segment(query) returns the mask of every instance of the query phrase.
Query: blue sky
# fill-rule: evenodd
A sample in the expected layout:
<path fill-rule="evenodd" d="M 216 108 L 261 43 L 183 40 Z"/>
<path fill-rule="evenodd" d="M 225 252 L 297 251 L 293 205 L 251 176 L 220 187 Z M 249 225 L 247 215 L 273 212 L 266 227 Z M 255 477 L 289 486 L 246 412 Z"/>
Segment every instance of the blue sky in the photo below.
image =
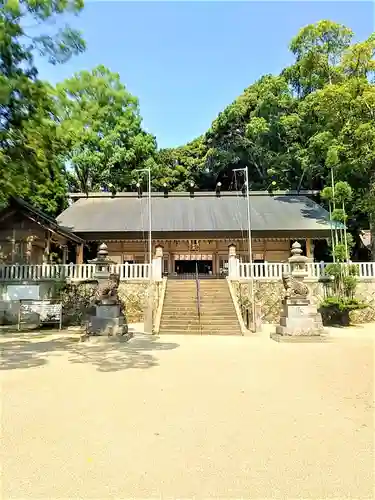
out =
<path fill-rule="evenodd" d="M 169 147 L 181 145 L 204 133 L 218 114 L 248 86 L 265 73 L 277 73 L 293 60 L 287 48 L 289 42 L 302 26 L 325 18 L 345 24 L 354 30 L 357 39 L 365 39 L 374 29 L 374 4 L 370 2 L 326 2 L 322 1 L 308 2 L 233 2 L 184 2 L 178 1 L 153 2 L 102 1 L 98 2 L 88 1 L 83 12 L 78 17 L 66 18 L 70 25 L 81 30 L 87 43 L 87 51 L 63 65 L 55 67 L 38 58 L 38 66 L 41 77 L 55 83 L 69 77 L 75 72 L 103 64 L 113 71 L 119 73 L 128 90 L 139 98 L 144 127 L 157 137 L 159 147 Z"/>

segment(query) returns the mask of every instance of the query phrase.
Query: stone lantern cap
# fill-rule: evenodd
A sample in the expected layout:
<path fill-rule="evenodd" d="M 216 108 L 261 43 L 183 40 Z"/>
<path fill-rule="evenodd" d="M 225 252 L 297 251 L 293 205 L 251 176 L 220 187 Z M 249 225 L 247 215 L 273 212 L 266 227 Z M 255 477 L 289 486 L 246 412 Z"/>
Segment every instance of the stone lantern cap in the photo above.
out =
<path fill-rule="evenodd" d="M 300 243 L 296 241 L 296 242 L 293 243 L 291 252 L 292 256 L 287 260 L 291 263 L 307 263 L 309 259 L 308 258 L 308 257 L 302 255 L 302 249 Z"/>
<path fill-rule="evenodd" d="M 91 264 L 107 264 L 109 265 L 116 264 L 116 262 L 108 258 L 108 248 L 106 244 L 102 243 L 99 247 L 96 258 L 88 261 Z"/>
<path fill-rule="evenodd" d="M 91 264 L 95 264 L 96 268 L 95 267 L 94 279 L 103 279 L 110 276 L 111 270 L 111 266 L 117 264 L 116 262 L 108 258 L 108 248 L 106 244 L 102 243 L 99 247 L 97 255 L 98 256 L 94 259 L 87 261 Z"/>
<path fill-rule="evenodd" d="M 309 260 L 308 257 L 302 255 L 302 249 L 300 243 L 296 241 L 292 244 L 291 256 L 288 260 L 291 268 L 291 274 L 297 277 L 302 277 L 307 275 L 307 267 L 306 265 Z"/>

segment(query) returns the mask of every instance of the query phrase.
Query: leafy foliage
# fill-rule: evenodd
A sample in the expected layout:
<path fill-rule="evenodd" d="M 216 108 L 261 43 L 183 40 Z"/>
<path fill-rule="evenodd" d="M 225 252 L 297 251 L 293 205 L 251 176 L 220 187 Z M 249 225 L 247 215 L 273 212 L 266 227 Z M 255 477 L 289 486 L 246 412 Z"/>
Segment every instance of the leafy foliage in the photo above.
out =
<path fill-rule="evenodd" d="M 128 92 L 126 88 L 120 81 L 119 75 L 111 72 L 102 65 L 90 71 L 82 71 L 57 86 L 56 93 L 59 113 L 58 118 L 60 125 L 59 132 L 61 139 L 64 143 L 66 152 L 64 156 L 67 178 L 70 189 L 87 193 L 105 188 L 119 190 L 124 190 L 137 181 L 140 174 L 135 171 L 150 168 L 154 174 L 155 168 L 156 142 L 154 137 L 142 130 L 138 100 Z"/>
<path fill-rule="evenodd" d="M 359 273 L 358 266 L 354 264 L 348 265 L 341 262 L 326 265 L 325 272 L 331 279 L 331 283 L 327 285 L 328 291 L 326 298 L 321 302 L 321 310 L 325 324 L 338 324 L 346 326 L 350 323 L 350 312 L 354 310 L 363 309 L 368 305 L 355 297 L 355 293 L 358 281 L 357 277 Z"/>
<path fill-rule="evenodd" d="M 39 80 L 32 56 L 37 50 L 53 64 L 64 62 L 73 54 L 85 49 L 79 34 L 68 27 L 53 37 L 42 35 L 33 38 L 25 30 L 25 18 L 32 18 L 41 25 L 68 10 L 77 12 L 83 7 L 82 0 L 9 0 L 0 8 L 0 165 L 3 174 L 0 178 L 0 202 L 15 193 L 28 199 L 49 213 L 55 214 L 63 208 L 68 190 L 88 192 L 104 189 L 114 191 L 134 189 L 134 184 L 139 181 L 147 188 L 145 171 L 150 169 L 153 189 L 187 190 L 192 182 L 199 189 L 213 190 L 217 182 L 221 182 L 223 190 L 240 188 L 233 173 L 234 168 L 248 167 L 251 190 L 291 190 L 311 189 L 321 191 L 323 202 L 330 208 L 333 219 L 346 223 L 354 236 L 363 228 L 370 227 L 375 237 L 375 34 L 360 42 L 352 43 L 354 35 L 350 28 L 326 19 L 304 27 L 291 39 L 290 47 L 295 61 L 278 75 L 265 75 L 251 85 L 215 119 L 207 132 L 190 143 L 177 148 L 157 150 L 156 138 L 143 129 L 138 100 L 127 89 L 117 74 L 102 66 L 78 73 L 55 88 Z M 335 237 L 335 249 L 339 253 L 343 238 Z"/>
<path fill-rule="evenodd" d="M 33 55 L 36 51 L 47 56 L 51 63 L 65 62 L 72 54 L 80 52 L 85 46 L 80 34 L 68 28 L 59 31 L 54 37 L 44 35 L 32 36 L 25 27 L 32 20 L 40 26 L 66 11 L 78 12 L 83 6 L 82 0 L 9 0 L 1 3 L 0 14 L 0 166 L 2 174 L 0 178 L 0 204 L 6 202 L 9 195 L 16 194 L 29 199 L 47 212 L 52 213 L 62 209 L 65 197 L 65 183 L 63 174 L 58 161 L 59 145 L 56 139 L 56 124 L 53 119 L 54 111 L 54 103 L 51 97 L 51 87 L 38 79 Z"/>

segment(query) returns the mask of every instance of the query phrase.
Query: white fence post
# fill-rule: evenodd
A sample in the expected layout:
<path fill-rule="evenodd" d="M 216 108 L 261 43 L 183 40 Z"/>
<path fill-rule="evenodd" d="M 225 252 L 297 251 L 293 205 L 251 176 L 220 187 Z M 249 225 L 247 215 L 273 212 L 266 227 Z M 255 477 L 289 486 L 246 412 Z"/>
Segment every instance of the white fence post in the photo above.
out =
<path fill-rule="evenodd" d="M 152 261 L 152 279 L 155 281 L 161 281 L 162 279 L 162 274 L 163 252 L 163 247 L 159 245 L 157 245 L 155 249 L 155 255 Z M 145 269 L 145 275 L 147 271 Z M 151 271 L 150 269 L 149 272 Z"/>
<path fill-rule="evenodd" d="M 230 244 L 228 248 L 229 253 L 228 260 L 228 278 L 231 279 L 238 279 L 240 275 L 240 265 L 238 260 L 236 257 L 236 248 L 234 244 Z"/>

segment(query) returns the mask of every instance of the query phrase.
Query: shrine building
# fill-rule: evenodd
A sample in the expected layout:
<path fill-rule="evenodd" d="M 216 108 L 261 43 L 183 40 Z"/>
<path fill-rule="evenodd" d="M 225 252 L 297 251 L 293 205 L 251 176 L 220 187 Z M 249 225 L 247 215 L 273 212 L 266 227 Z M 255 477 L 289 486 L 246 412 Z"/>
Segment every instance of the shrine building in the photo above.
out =
<path fill-rule="evenodd" d="M 194 272 L 197 264 L 200 273 L 221 274 L 228 266 L 228 245 L 234 245 L 240 261 L 249 262 L 248 229 L 248 206 L 250 214 L 252 256 L 253 262 L 285 262 L 289 258 L 291 245 L 296 240 L 300 241 L 307 256 L 313 260 L 314 246 L 331 238 L 331 229 L 328 212 L 310 198 L 313 193 L 279 192 L 250 192 L 249 203 L 244 192 L 169 192 L 148 194 L 140 192 L 122 192 L 114 194 L 103 192 L 70 194 L 71 205 L 56 219 L 60 230 L 86 243 L 107 243 L 110 258 L 118 263 L 146 263 L 150 261 L 148 241 L 149 235 L 149 205 L 151 201 L 152 254 L 156 247 L 162 247 L 164 274 L 181 274 Z M 77 244 L 77 263 L 83 263 L 82 245 Z"/>

